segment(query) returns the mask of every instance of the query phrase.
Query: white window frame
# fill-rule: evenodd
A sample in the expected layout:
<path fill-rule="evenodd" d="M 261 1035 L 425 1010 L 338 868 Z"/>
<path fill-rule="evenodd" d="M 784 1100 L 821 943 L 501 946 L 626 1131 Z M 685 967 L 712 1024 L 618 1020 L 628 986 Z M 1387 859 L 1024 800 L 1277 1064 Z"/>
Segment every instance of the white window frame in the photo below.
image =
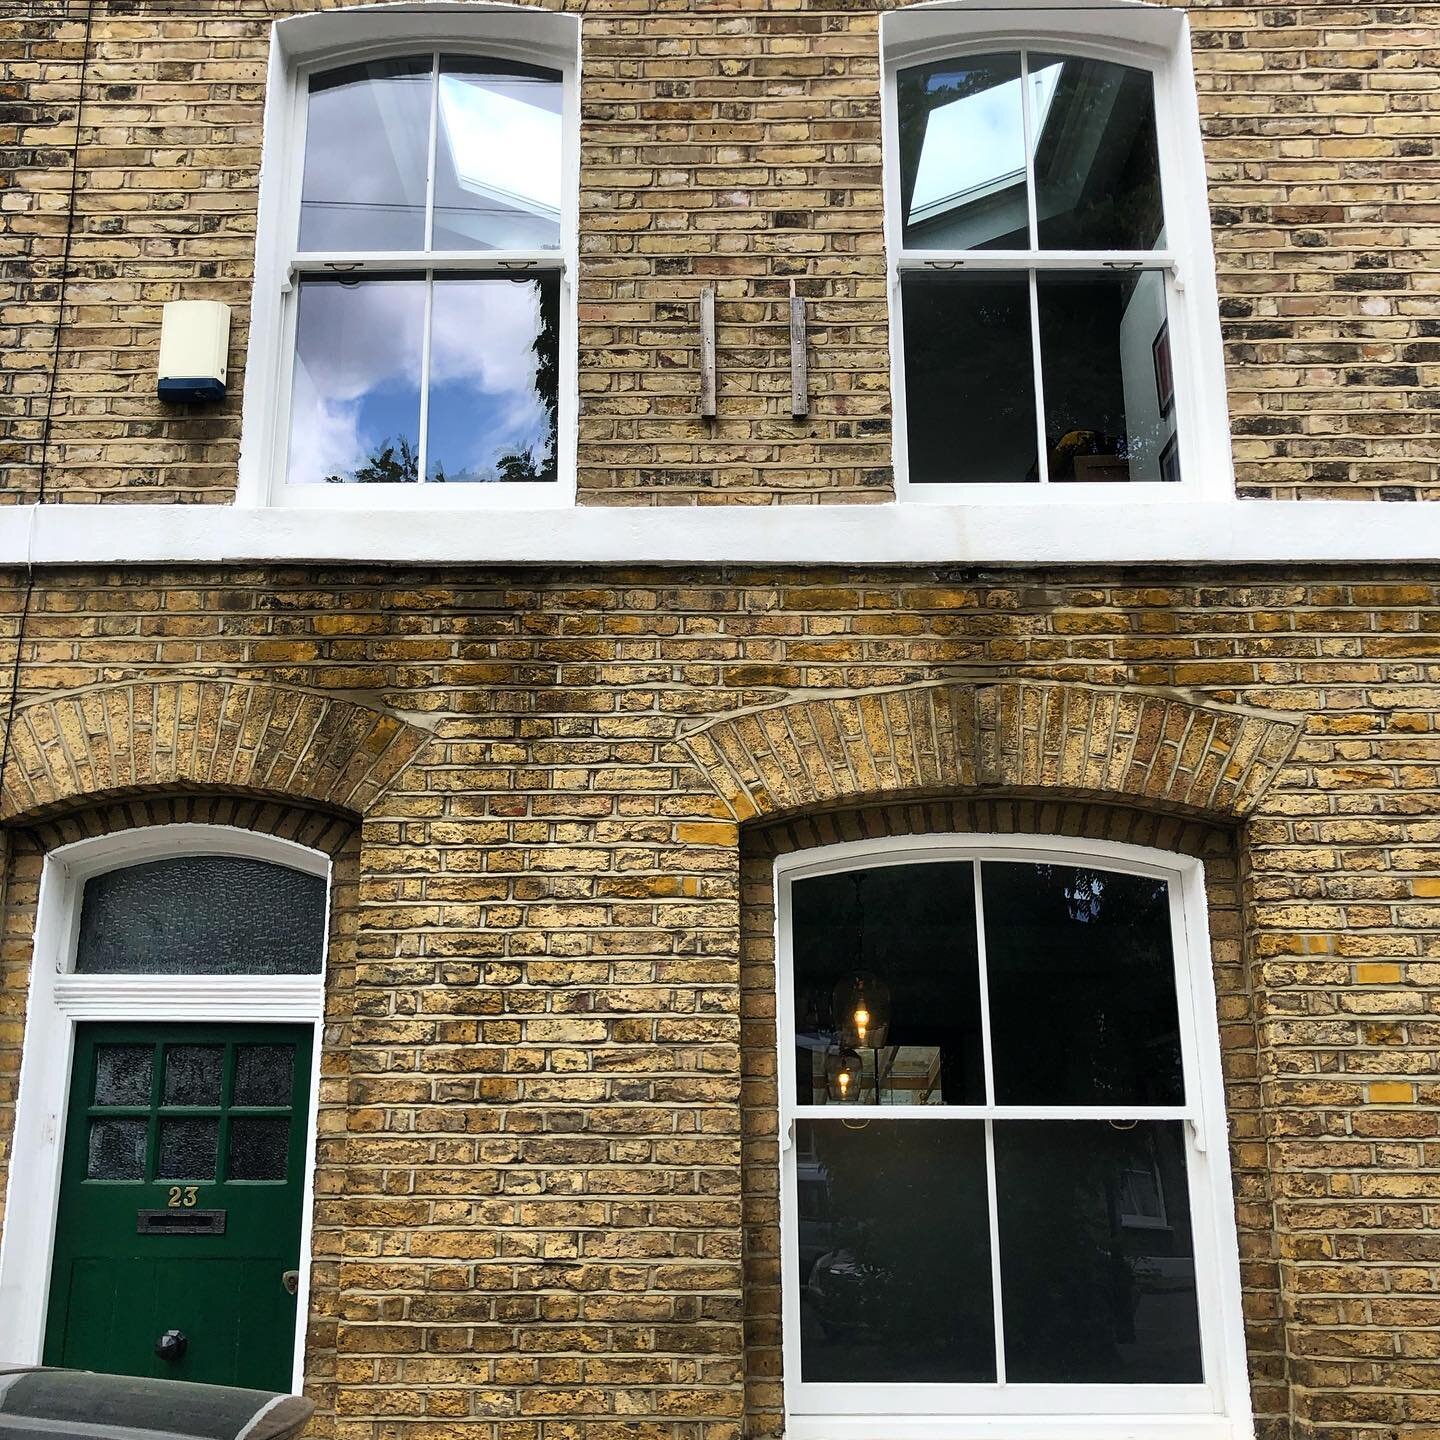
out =
<path fill-rule="evenodd" d="M 576 277 L 578 261 L 579 18 L 521 6 L 422 0 L 418 3 L 372 5 L 288 17 L 273 25 L 264 122 L 255 272 L 244 388 L 242 433 L 236 505 L 328 510 L 444 509 L 535 510 L 572 506 L 575 502 L 578 389 Z M 529 63 L 560 71 L 563 87 L 561 245 L 536 267 L 560 273 L 556 481 L 523 483 L 290 485 L 286 477 L 298 289 L 294 280 L 310 266 L 296 261 L 309 75 L 349 63 L 441 51 Z M 388 271 L 458 273 L 490 270 L 535 259 L 537 251 L 478 250 L 457 252 L 355 254 L 345 258 L 372 276 Z"/>
<path fill-rule="evenodd" d="M 920 835 L 840 843 L 780 856 L 775 862 L 782 1292 L 782 1355 L 787 1440 L 1083 1440 L 1253 1440 L 1217 1011 L 1208 944 L 1208 913 L 1201 860 L 1146 847 L 1065 837 L 1005 835 Z M 1037 1118 L 1063 1108 L 1080 1118 L 1165 1118 L 1183 1120 L 1205 1382 L 1199 1385 L 939 1384 L 806 1384 L 801 1377 L 797 1148 L 794 1142 L 796 1120 L 858 1118 L 980 1120 Z M 883 866 L 973 861 L 978 893 L 979 862 L 1000 860 L 1076 864 L 1168 881 L 1186 1102 L 1182 1105 L 1125 1107 L 946 1106 L 800 1105 L 796 1100 L 792 885 L 798 880 Z"/>
<path fill-rule="evenodd" d="M 229 826 L 178 822 L 83 839 L 57 848 L 45 856 L 38 895 L 33 955 L 0 1255 L 0 1357 L 23 1365 L 42 1363 L 76 1028 L 86 1022 L 188 1023 L 265 1022 L 310 1025 L 314 1039 L 305 1113 L 306 1135 L 301 1219 L 300 1272 L 292 1385 L 297 1394 L 302 1387 L 309 1300 L 317 1113 L 331 897 L 331 861 L 327 855 L 290 840 Z M 312 975 L 257 975 L 75 974 L 83 884 L 95 875 L 157 860 L 206 855 L 242 856 L 278 864 L 326 879 L 324 946 L 320 973 Z"/>
<path fill-rule="evenodd" d="M 953 505 L 1002 505 L 1058 503 L 1169 503 L 1234 499 L 1234 477 L 1205 166 L 1187 20 L 1183 9 L 1129 0 L 1088 8 L 1084 0 L 1022 0 L 1005 10 L 951 8 L 947 0 L 883 14 L 881 22 L 885 237 L 889 297 L 893 414 L 893 458 L 897 501 Z M 1105 260 L 1121 257 L 1121 252 L 1043 251 L 905 251 L 899 189 L 897 73 L 909 66 L 970 55 L 1024 50 L 1062 53 L 1105 60 L 1148 71 L 1152 76 L 1167 251 L 1123 253 L 1165 273 L 1181 479 L 1177 481 L 1065 482 L 1052 488 L 1043 478 L 1037 483 L 912 483 L 909 477 L 901 274 L 930 267 L 974 272 L 1094 269 L 1106 274 Z M 1041 408 L 1038 338 L 1033 336 L 1037 411 Z M 1043 445 L 1043 413 L 1036 418 Z"/>

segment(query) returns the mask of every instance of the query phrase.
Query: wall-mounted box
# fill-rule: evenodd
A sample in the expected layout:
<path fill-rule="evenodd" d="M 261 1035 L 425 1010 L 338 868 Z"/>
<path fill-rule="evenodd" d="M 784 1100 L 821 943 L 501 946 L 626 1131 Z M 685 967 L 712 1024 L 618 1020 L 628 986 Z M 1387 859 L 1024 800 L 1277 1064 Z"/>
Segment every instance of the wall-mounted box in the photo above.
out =
<path fill-rule="evenodd" d="M 230 306 L 214 301 L 174 301 L 164 304 L 159 355 L 157 394 L 162 400 L 185 404 L 220 400 L 225 398 L 230 324 Z"/>

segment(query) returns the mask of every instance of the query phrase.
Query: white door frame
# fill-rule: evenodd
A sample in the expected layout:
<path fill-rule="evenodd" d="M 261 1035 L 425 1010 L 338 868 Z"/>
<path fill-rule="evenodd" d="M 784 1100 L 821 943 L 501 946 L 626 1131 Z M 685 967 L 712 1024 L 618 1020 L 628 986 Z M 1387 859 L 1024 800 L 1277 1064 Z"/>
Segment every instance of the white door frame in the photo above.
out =
<path fill-rule="evenodd" d="M 308 1309 L 318 1090 L 325 980 L 325 956 L 320 974 L 297 976 L 76 975 L 74 970 L 82 886 L 93 874 L 161 859 L 197 855 L 235 855 L 264 860 L 323 877 L 327 880 L 325 942 L 328 949 L 331 860 L 326 854 L 290 840 L 226 825 L 182 823 L 137 828 L 62 845 L 46 855 L 38 894 L 32 966 L 0 1256 L 0 1357 L 13 1363 L 39 1364 L 42 1360 L 76 1025 L 87 1021 L 295 1023 L 313 1027 L 312 1066 L 306 1111 L 307 1132 L 302 1203 L 300 1269 L 292 1389 L 301 1390 Z"/>

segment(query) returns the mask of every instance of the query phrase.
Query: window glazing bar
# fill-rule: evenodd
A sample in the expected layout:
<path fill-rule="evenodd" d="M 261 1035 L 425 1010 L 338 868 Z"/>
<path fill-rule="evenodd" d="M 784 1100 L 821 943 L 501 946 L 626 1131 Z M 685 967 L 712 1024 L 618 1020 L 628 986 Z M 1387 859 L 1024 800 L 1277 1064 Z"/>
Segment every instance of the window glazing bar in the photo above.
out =
<path fill-rule="evenodd" d="M 1176 267 L 1175 255 L 1169 251 L 1073 251 L 932 250 L 901 252 L 895 262 L 900 271 L 918 271 L 927 269 L 1004 270 L 1104 270 L 1117 268 L 1173 271 Z"/>
<path fill-rule="evenodd" d="M 382 273 L 387 271 L 462 270 L 473 272 L 500 270 L 509 273 L 521 273 L 526 270 L 554 272 L 566 270 L 565 260 L 557 251 L 475 250 L 471 251 L 417 252 L 342 252 L 334 253 L 302 252 L 294 256 L 290 263 L 291 274 L 342 271 L 358 273 Z"/>
<path fill-rule="evenodd" d="M 993 1120 L 1114 1121 L 1124 1123 L 1161 1120 L 1201 1122 L 1198 1112 L 1189 1106 L 1157 1106 L 1135 1105 L 1105 1106 L 1023 1105 L 900 1105 L 838 1103 L 814 1105 L 798 1105 L 782 1110 L 782 1121 L 835 1119 L 900 1120 L 916 1119 L 970 1121 Z"/>

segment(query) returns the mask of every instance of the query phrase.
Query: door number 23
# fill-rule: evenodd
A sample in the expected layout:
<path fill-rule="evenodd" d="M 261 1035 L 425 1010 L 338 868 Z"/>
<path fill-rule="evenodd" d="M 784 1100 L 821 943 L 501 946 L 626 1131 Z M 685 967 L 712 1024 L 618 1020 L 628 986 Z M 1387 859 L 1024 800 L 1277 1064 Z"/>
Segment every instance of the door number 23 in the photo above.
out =
<path fill-rule="evenodd" d="M 198 1186 L 172 1186 L 168 1188 L 167 1208 L 191 1208 L 197 1204 L 198 1194 Z"/>

